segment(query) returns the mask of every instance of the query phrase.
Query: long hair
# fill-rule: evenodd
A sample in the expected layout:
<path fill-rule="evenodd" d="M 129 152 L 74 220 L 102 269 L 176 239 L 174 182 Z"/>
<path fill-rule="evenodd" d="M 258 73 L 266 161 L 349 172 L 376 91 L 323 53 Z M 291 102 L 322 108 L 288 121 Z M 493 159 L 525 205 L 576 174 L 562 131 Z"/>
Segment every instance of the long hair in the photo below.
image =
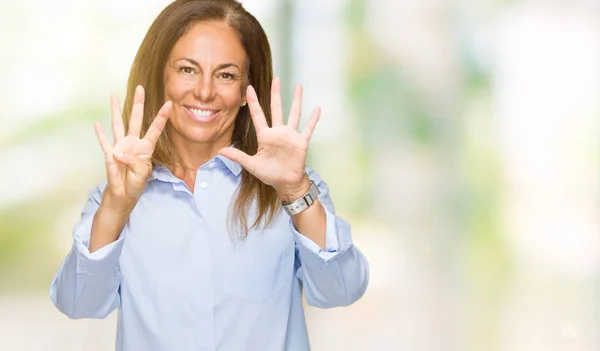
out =
<path fill-rule="evenodd" d="M 247 55 L 248 69 L 246 82 L 252 85 L 256 91 L 259 102 L 264 112 L 268 125 L 272 125 L 270 106 L 270 91 L 273 74 L 271 50 L 267 37 L 262 27 L 254 16 L 247 12 L 240 3 L 234 0 L 177 0 L 166 7 L 153 22 L 141 44 L 131 67 L 123 113 L 124 125 L 128 126 L 136 85 L 143 85 L 146 89 L 146 99 L 141 134 L 145 134 L 159 110 L 164 103 L 164 71 L 169 54 L 177 41 L 193 24 L 204 21 L 220 21 L 229 25 L 235 32 Z M 268 227 L 279 210 L 277 193 L 273 187 L 265 184 L 243 168 L 241 175 L 241 182 L 237 190 L 235 200 L 232 204 L 229 222 L 235 218 L 234 228 L 243 236 L 250 230 L 262 224 Z M 251 118 L 248 106 L 240 108 L 235 121 L 232 142 L 236 148 L 250 155 L 256 154 L 258 147 L 256 131 Z M 161 134 L 152 157 L 152 163 L 168 166 L 177 164 L 178 156 L 166 131 Z M 248 219 L 249 210 L 255 202 L 257 206 L 256 218 Z"/>

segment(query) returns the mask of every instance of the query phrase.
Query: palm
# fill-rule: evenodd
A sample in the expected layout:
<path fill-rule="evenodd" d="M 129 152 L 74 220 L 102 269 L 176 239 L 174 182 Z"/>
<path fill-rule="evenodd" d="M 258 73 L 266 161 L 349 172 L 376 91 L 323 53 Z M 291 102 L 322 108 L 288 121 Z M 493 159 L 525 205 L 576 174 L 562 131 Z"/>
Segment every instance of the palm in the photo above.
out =
<path fill-rule="evenodd" d="M 237 162 L 264 183 L 276 188 L 283 188 L 287 186 L 293 186 L 302 182 L 305 176 L 305 165 L 309 142 L 320 115 L 320 108 L 315 108 L 304 130 L 300 133 L 298 129 L 301 112 L 302 88 L 297 86 L 294 93 L 294 98 L 287 125 L 283 123 L 279 80 L 277 78 L 273 80 L 271 106 L 273 124 L 272 128 L 268 126 L 264 115 L 253 88 L 249 86 L 246 94 L 251 115 L 257 132 L 258 148 L 257 153 L 251 157 L 238 149 L 226 148 L 221 150 L 221 154 Z"/>
<path fill-rule="evenodd" d="M 158 138 L 163 130 L 170 113 L 171 103 L 167 102 L 161 109 L 143 138 L 139 137 L 143 117 L 144 99 L 144 88 L 138 87 L 135 94 L 134 104 L 129 125 L 129 132 L 126 137 L 118 100 L 115 96 L 111 100 L 113 137 L 116 142 L 111 146 L 104 132 L 98 123 L 95 124 L 95 130 L 105 155 L 105 160 L 108 184 L 107 189 L 109 196 L 116 200 L 126 202 L 136 201 L 140 197 L 144 190 L 152 170 L 151 158 Z"/>
<path fill-rule="evenodd" d="M 292 183 L 302 178 L 305 171 L 305 165 L 306 153 L 308 146 L 308 140 L 295 131 L 290 128 L 284 126 L 266 129 L 257 135 L 259 144 L 258 150 L 248 166 L 252 168 L 254 174 L 265 183 L 271 185 Z"/>
<path fill-rule="evenodd" d="M 128 136 L 115 143 L 113 150 L 122 150 L 133 158 L 138 159 L 140 164 L 136 169 L 142 171 L 137 174 L 132 166 L 129 166 L 118 161 L 114 158 L 106 158 L 107 177 L 108 181 L 112 188 L 113 195 L 119 198 L 135 198 L 135 192 L 131 190 L 139 188 L 147 181 L 147 176 L 151 171 L 152 165 L 150 160 L 153 150 L 153 146 L 148 142 L 133 136 Z"/>

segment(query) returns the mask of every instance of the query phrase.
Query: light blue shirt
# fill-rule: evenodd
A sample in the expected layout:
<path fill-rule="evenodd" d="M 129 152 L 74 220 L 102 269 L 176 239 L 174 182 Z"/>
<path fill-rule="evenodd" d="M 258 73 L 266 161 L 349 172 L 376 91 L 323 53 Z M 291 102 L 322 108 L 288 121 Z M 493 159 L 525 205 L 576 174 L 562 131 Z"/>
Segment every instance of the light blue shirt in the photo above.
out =
<path fill-rule="evenodd" d="M 367 288 L 369 273 L 367 260 L 352 243 L 350 225 L 335 214 L 327 186 L 314 171 L 307 169 L 309 177 L 314 180 L 321 192 L 319 198 L 326 211 L 326 251 L 296 230 L 289 216 L 282 210 L 267 229 L 250 231 L 244 241 L 233 240 L 227 229 L 228 209 L 240 181 L 241 165 L 219 156 L 198 168 L 194 193 L 165 167 L 155 166 L 148 185 L 132 213 L 118 240 L 92 253 L 88 249 L 93 217 L 99 205 L 106 181 L 93 190 L 82 212 L 81 220 L 74 228 L 74 245 L 57 272 L 50 289 L 50 296 L 57 308 L 71 318 L 104 318 L 118 307 L 117 344 L 115 349 L 122 351 L 188 351 L 305 351 L 310 349 L 302 303 L 302 291 L 309 305 L 325 308 L 349 305 L 361 297 Z"/>

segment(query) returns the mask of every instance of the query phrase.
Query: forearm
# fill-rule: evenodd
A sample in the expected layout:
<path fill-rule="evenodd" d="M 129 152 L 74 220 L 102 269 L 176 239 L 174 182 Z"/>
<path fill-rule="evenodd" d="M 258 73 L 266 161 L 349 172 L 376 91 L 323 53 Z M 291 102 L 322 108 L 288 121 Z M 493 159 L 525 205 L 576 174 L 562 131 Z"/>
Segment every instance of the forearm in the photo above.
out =
<path fill-rule="evenodd" d="M 309 208 L 291 217 L 293 224 L 297 231 L 313 241 L 315 243 L 324 250 L 326 250 L 326 215 L 322 203 L 317 199 Z"/>
<path fill-rule="evenodd" d="M 325 207 L 326 233 L 326 250 L 321 249 L 310 239 L 299 233 L 296 234 L 296 239 L 299 257 L 303 264 L 298 268 L 297 275 L 304 283 L 304 289 L 307 301 L 310 305 L 320 307 L 331 307 L 348 305 L 359 299 L 363 295 L 368 284 L 368 263 L 360 251 L 352 244 L 350 224 L 330 211 L 330 207 Z"/>
<path fill-rule="evenodd" d="M 126 204 L 116 203 L 107 196 L 103 196 L 102 202 L 94 216 L 89 245 L 89 252 L 92 253 L 111 243 L 116 241 L 126 224 L 133 209 L 136 204 Z"/>
<path fill-rule="evenodd" d="M 103 229 L 114 219 L 106 210 L 100 211 L 100 205 L 104 187 L 102 184 L 90 192 L 90 196 L 82 212 L 81 219 L 75 226 L 73 232 L 74 243 L 71 250 L 61 265 L 52 282 L 50 293 L 52 300 L 58 309 L 71 318 L 81 318 L 86 317 L 101 318 L 109 314 L 119 303 L 118 290 L 121 279 L 119 260 L 123 245 L 123 240 L 117 240 L 112 244 L 96 249 L 94 253 L 90 253 L 90 239 L 94 222 L 99 234 L 94 240 L 101 239 L 103 233 L 109 232 Z M 111 201 L 106 201 L 104 206 L 108 205 Z M 121 231 L 117 236 L 122 236 Z"/>
<path fill-rule="evenodd" d="M 310 239 L 325 251 L 326 247 L 326 216 L 324 208 L 317 197 L 312 205 L 299 213 L 291 216 L 294 226 L 298 232 Z M 305 195 L 311 186 L 311 180 L 306 174 L 301 182 L 293 186 L 278 191 L 279 198 L 283 201 L 288 202 L 294 201 Z"/>
<path fill-rule="evenodd" d="M 307 169 L 307 178 L 312 179 L 320 190 L 320 194 L 317 201 L 308 208 L 291 218 L 290 228 L 295 234 L 297 253 L 297 257 L 301 264 L 297 271 L 297 277 L 302 280 L 306 298 L 309 305 L 326 308 L 351 304 L 363 295 L 368 284 L 369 276 L 368 262 L 359 250 L 353 244 L 351 234 L 351 227 L 349 223 L 336 215 L 327 184 L 312 169 Z M 299 197 L 308 191 L 310 184 L 304 184 Z M 299 194 L 295 193 L 290 202 L 297 198 Z"/>

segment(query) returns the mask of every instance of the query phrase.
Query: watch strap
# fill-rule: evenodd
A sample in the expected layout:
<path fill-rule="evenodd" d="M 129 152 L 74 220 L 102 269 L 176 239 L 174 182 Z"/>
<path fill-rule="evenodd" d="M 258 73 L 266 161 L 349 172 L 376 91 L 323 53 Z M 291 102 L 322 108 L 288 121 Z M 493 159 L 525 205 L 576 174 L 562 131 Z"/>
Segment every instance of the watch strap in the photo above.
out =
<path fill-rule="evenodd" d="M 311 185 L 307 193 L 298 199 L 294 201 L 290 202 L 282 202 L 282 205 L 287 214 L 291 216 L 295 215 L 303 211 L 309 207 L 315 202 L 319 195 L 320 191 L 316 185 L 315 182 L 311 180 Z"/>

